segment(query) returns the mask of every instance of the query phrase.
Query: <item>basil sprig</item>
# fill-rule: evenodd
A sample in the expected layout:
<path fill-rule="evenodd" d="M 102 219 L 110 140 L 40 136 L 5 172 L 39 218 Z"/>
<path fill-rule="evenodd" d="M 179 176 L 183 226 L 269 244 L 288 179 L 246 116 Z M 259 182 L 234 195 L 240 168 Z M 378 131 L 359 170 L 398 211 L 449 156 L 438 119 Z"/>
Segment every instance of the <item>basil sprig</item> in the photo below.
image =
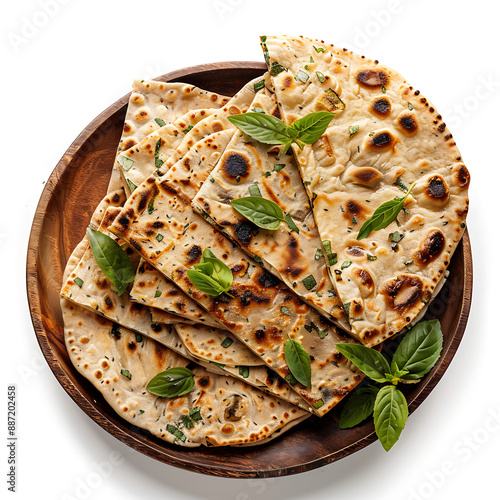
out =
<path fill-rule="evenodd" d="M 432 369 L 439 357 L 444 343 L 439 321 L 434 319 L 417 324 L 406 334 L 394 354 L 390 365 L 383 355 L 376 351 L 360 345 L 346 344 L 336 345 L 339 351 L 369 377 L 376 382 L 386 384 L 381 387 L 373 385 L 366 386 L 356 391 L 351 395 L 342 409 L 339 426 L 342 430 L 359 424 L 373 413 L 376 433 L 385 450 L 389 451 L 399 438 L 407 420 L 408 414 L 408 407 L 404 394 L 396 388 L 398 383 L 416 383 Z"/>
<path fill-rule="evenodd" d="M 96 261 L 103 273 L 113 284 L 116 287 L 118 295 L 122 295 L 127 289 L 129 284 L 133 282 L 135 277 L 135 270 L 130 258 L 124 250 L 114 239 L 107 235 L 88 227 L 87 234 L 93 255 Z"/>
<path fill-rule="evenodd" d="M 146 387 L 147 390 L 151 393 L 158 396 L 172 398 L 184 395 L 190 392 L 194 386 L 194 373 L 190 370 L 184 367 L 174 367 L 158 374 L 150 380 Z"/>
<path fill-rule="evenodd" d="M 254 139 L 265 144 L 276 145 L 281 144 L 285 145 L 285 152 L 290 147 L 292 143 L 296 143 L 302 150 L 305 144 L 312 144 L 318 140 L 325 132 L 334 115 L 329 112 L 323 112 L 311 113 L 302 118 L 297 120 L 290 126 L 288 126 L 274 116 L 262 113 L 249 112 L 227 117 L 232 124 Z"/>
<path fill-rule="evenodd" d="M 311 388 L 311 360 L 309 355 L 299 342 L 290 338 L 285 342 L 284 354 L 286 363 L 296 381 L 297 381 L 306 387 Z"/>
<path fill-rule="evenodd" d="M 194 265 L 195 270 L 188 270 L 187 275 L 192 284 L 201 291 L 211 296 L 218 296 L 225 292 L 227 293 L 230 288 L 233 281 L 233 275 L 228 266 L 214 256 L 210 249 L 204 249 L 200 263 Z"/>
<path fill-rule="evenodd" d="M 261 228 L 269 230 L 277 230 L 283 221 L 288 225 L 289 229 L 298 233 L 299 229 L 289 214 L 284 215 L 282 210 L 275 202 L 259 196 L 250 196 L 230 201 L 233 208 L 250 221 Z"/>
<path fill-rule="evenodd" d="M 395 197 L 394 199 L 384 203 L 377 208 L 369 219 L 365 221 L 360 230 L 357 237 L 357 240 L 361 240 L 369 236 L 371 232 L 386 228 L 391 223 L 396 219 L 400 212 L 404 208 L 404 204 L 415 184 L 415 181 L 410 187 L 404 197 Z"/>

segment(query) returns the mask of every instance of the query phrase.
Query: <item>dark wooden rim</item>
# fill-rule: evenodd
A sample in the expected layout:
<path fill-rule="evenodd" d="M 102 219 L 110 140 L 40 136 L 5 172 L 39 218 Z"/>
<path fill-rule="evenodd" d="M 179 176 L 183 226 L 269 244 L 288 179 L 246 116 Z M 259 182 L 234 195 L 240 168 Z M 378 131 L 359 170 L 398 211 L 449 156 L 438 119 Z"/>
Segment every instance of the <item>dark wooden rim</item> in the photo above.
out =
<path fill-rule="evenodd" d="M 260 471 L 250 471 L 238 466 L 234 467 L 228 462 L 224 469 L 217 465 L 192 463 L 187 452 L 185 458 L 171 455 L 167 446 L 161 446 L 151 442 L 145 443 L 139 434 L 132 432 L 127 425 L 109 421 L 75 385 L 56 359 L 49 342 L 47 335 L 50 325 L 45 325 L 40 313 L 41 307 L 38 286 L 39 277 L 37 267 L 39 252 L 38 244 L 45 213 L 61 176 L 73 157 L 100 126 L 116 113 L 121 112 L 128 103 L 129 93 L 110 106 L 93 120 L 78 136 L 65 153 L 51 174 L 41 195 L 34 217 L 27 251 L 27 293 L 31 317 L 37 340 L 44 356 L 57 380 L 78 406 L 99 425 L 116 438 L 142 453 L 174 466 L 206 474 L 222 477 L 274 477 L 298 473 L 314 469 L 335 461 L 363 448 L 374 441 L 376 437 L 373 428 L 369 434 L 348 446 L 313 461 L 290 467 L 273 468 Z M 419 392 L 409 403 L 410 414 L 415 411 L 437 384 L 445 372 L 457 350 L 465 330 L 471 305 L 472 289 L 472 255 L 468 233 L 466 230 L 462 242 L 464 258 L 464 287 L 458 324 L 451 343 L 442 354 L 440 361 L 422 384 Z M 252 70 L 266 70 L 266 64 L 258 62 L 247 62 L 231 61 L 190 67 L 166 74 L 156 79 L 163 81 L 179 81 L 183 78 L 194 73 L 201 75 L 221 70 L 248 68 Z"/>

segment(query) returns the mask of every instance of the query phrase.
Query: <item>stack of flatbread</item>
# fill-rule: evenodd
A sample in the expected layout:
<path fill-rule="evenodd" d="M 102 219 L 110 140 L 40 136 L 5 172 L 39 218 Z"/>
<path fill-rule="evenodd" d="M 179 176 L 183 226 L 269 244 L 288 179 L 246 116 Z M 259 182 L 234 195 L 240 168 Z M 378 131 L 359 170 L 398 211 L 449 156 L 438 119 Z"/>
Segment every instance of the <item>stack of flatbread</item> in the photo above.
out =
<path fill-rule="evenodd" d="M 394 71 L 352 53 L 305 38 L 263 37 L 261 42 L 269 72 L 245 85 L 234 97 L 224 97 L 186 84 L 135 81 L 107 193 L 93 214 L 90 227 L 116 240 L 130 258 L 136 277 L 125 293 L 119 294 L 98 264 L 86 236 L 68 262 L 61 291 L 66 345 L 73 364 L 97 388 L 121 417 L 165 440 L 183 446 L 257 445 L 276 437 L 313 414 L 324 416 L 362 380 L 362 373 L 337 350 L 337 343 L 360 343 L 372 348 L 417 321 L 442 285 L 447 266 L 465 228 L 469 176 L 449 131 L 433 106 Z M 335 115 L 324 133 L 315 143 L 286 150 L 272 144 L 264 144 L 243 133 L 227 118 L 250 111 L 276 116 L 288 125 L 312 112 L 326 111 Z M 194 286 L 187 274 L 207 250 L 229 267 L 233 276 L 230 293 L 211 296 Z M 259 229 L 233 208 L 230 202 L 256 193 L 276 203 L 293 223 L 282 222 L 277 230 Z M 156 396 L 145 389 L 151 379 L 167 369 L 188 367 L 194 374 L 193 390 L 174 398 Z M 414 182 L 403 209 L 394 222 L 358 241 L 359 228 L 381 204 L 404 194 Z M 285 356 L 285 344 L 293 338 L 310 356 L 311 384 L 303 385 L 293 377 Z"/>

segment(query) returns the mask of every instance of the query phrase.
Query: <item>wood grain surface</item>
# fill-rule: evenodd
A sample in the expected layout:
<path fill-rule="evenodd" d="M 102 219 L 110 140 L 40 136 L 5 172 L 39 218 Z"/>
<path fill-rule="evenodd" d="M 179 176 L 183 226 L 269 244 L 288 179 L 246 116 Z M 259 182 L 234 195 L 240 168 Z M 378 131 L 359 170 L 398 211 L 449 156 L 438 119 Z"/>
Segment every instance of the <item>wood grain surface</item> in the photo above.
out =
<path fill-rule="evenodd" d="M 48 364 L 59 382 L 82 410 L 107 431 L 131 447 L 162 462 L 201 473 L 227 477 L 271 477 L 304 472 L 332 462 L 363 448 L 376 439 L 372 421 L 348 431 L 338 429 L 339 407 L 321 419 L 312 417 L 281 437 L 268 444 L 248 448 L 183 448 L 155 438 L 148 432 L 128 424 L 111 409 L 96 389 L 73 368 L 65 348 L 59 293 L 65 264 L 72 251 L 82 238 L 94 209 L 105 194 L 129 99 L 127 94 L 108 108 L 83 130 L 58 163 L 46 184 L 35 214 L 29 242 L 27 262 L 27 287 L 30 310 L 36 336 Z M 418 384 L 404 387 L 411 413 L 421 404 L 442 377 L 458 348 L 467 323 L 472 293 L 472 257 L 467 230 L 450 263 L 450 277 L 437 298 L 430 305 L 427 318 L 439 318 L 445 338 L 443 353 L 434 369 Z M 233 95 L 248 81 L 265 72 L 264 63 L 244 62 L 225 62 L 192 67 L 167 74 L 157 79 L 164 81 L 181 81 L 227 95 Z M 394 351 L 398 341 L 390 341 L 382 347 L 387 354 Z"/>

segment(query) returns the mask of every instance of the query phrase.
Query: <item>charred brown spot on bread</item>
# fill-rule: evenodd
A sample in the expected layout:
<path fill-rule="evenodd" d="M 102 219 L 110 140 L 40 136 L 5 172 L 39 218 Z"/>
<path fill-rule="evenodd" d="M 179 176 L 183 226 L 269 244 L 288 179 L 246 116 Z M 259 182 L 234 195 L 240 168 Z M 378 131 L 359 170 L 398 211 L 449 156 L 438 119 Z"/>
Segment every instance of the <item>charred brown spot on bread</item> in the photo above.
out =
<path fill-rule="evenodd" d="M 349 247 L 346 249 L 346 253 L 351 256 L 356 257 L 364 257 L 365 255 L 364 249 L 363 248 L 354 246 L 355 247 Z"/>
<path fill-rule="evenodd" d="M 115 307 L 111 298 L 109 295 L 106 295 L 104 299 L 105 308 L 107 311 L 111 311 L 114 310 Z"/>
<path fill-rule="evenodd" d="M 287 76 L 283 79 L 283 83 L 284 87 L 288 88 L 292 86 L 293 82 L 293 78 L 291 76 Z"/>
<path fill-rule="evenodd" d="M 248 306 L 253 302 L 257 304 L 269 303 L 270 302 L 270 298 L 260 295 L 258 295 L 249 290 L 245 290 L 239 297 L 240 302 L 243 307 L 247 307 Z"/>
<path fill-rule="evenodd" d="M 266 271 L 265 271 L 259 276 L 258 281 L 261 286 L 265 288 L 275 287 L 280 283 L 279 279 L 275 276 Z"/>
<path fill-rule="evenodd" d="M 223 129 L 222 123 L 218 122 L 214 122 L 212 125 L 212 130 L 213 128 L 214 133 L 222 131 Z"/>
<path fill-rule="evenodd" d="M 160 344 L 156 342 L 155 343 L 154 353 L 157 361 L 157 366 L 164 366 L 167 354 L 167 349 Z"/>
<path fill-rule="evenodd" d="M 386 116 L 390 113 L 391 109 L 391 105 L 388 99 L 384 97 L 382 97 L 377 99 L 373 102 L 372 107 L 375 113 L 380 114 L 378 115 Z"/>
<path fill-rule="evenodd" d="M 358 268 L 353 269 L 353 274 L 359 278 L 361 282 L 361 285 L 367 288 L 368 289 L 373 289 L 374 285 L 374 282 L 369 272 L 364 269 Z"/>
<path fill-rule="evenodd" d="M 144 308 L 144 305 L 138 302 L 132 301 L 130 301 L 129 304 L 129 309 L 132 314 L 136 314 L 142 312 Z"/>
<path fill-rule="evenodd" d="M 189 263 L 192 264 L 195 262 L 197 262 L 200 258 L 202 254 L 201 249 L 198 245 L 193 245 L 189 250 L 186 255 Z"/>
<path fill-rule="evenodd" d="M 228 403 L 225 409 L 224 414 L 224 419 L 227 421 L 238 422 L 243 416 L 245 411 L 245 407 L 242 396 L 235 394 L 229 398 Z"/>
<path fill-rule="evenodd" d="M 430 232 L 420 246 L 418 250 L 414 252 L 413 259 L 417 265 L 424 266 L 435 260 L 442 252 L 445 246 L 445 238 L 442 232 L 437 229 L 435 229 Z"/>
<path fill-rule="evenodd" d="M 99 277 L 96 278 L 95 283 L 96 287 L 100 290 L 105 290 L 109 288 L 109 280 L 105 277 L 103 276 L 101 280 Z"/>
<path fill-rule="evenodd" d="M 206 375 L 201 377 L 197 380 L 197 384 L 202 388 L 208 388 L 211 384 L 211 380 L 210 376 Z"/>
<path fill-rule="evenodd" d="M 131 131 L 131 127 L 129 123 L 125 122 L 124 124 L 123 131 L 127 133 Z"/>
<path fill-rule="evenodd" d="M 266 334 L 264 330 L 262 329 L 257 329 L 254 334 L 256 341 L 259 343 L 264 341 L 266 337 Z"/>
<path fill-rule="evenodd" d="M 470 180 L 470 175 L 467 168 L 462 164 L 461 164 L 453 168 L 453 173 L 455 180 L 459 187 L 463 188 L 467 188 L 469 186 Z"/>
<path fill-rule="evenodd" d="M 127 346 L 128 350 L 132 352 L 136 350 L 137 344 L 133 341 L 132 340 L 128 342 Z"/>
<path fill-rule="evenodd" d="M 231 152 L 225 155 L 222 161 L 222 170 L 225 176 L 230 179 L 244 178 L 248 176 L 250 172 L 250 165 L 249 161 L 245 156 L 240 153 L 235 152 Z"/>
<path fill-rule="evenodd" d="M 378 329 L 374 328 L 373 329 L 365 330 L 361 335 L 362 338 L 365 339 L 369 339 L 373 337 L 377 336 L 381 333 L 380 332 Z"/>
<path fill-rule="evenodd" d="M 351 306 L 350 311 L 353 316 L 358 316 L 362 313 L 364 309 L 363 305 L 360 301 L 356 300 L 352 300 L 351 302 Z"/>
<path fill-rule="evenodd" d="M 443 177 L 439 175 L 434 175 L 428 179 L 427 183 L 426 194 L 430 199 L 439 201 L 443 202 L 447 200 L 449 196 L 449 189 L 447 184 Z"/>
<path fill-rule="evenodd" d="M 419 302 L 422 294 L 423 286 L 423 282 L 421 278 L 415 275 L 401 275 L 387 282 L 381 286 L 380 293 L 384 295 L 388 306 L 395 310 L 400 314 L 402 314 Z"/>
<path fill-rule="evenodd" d="M 446 128 L 446 124 L 444 122 L 440 124 L 437 129 L 438 131 L 438 132 L 442 133 L 444 132 Z"/>
<path fill-rule="evenodd" d="M 327 135 L 322 135 L 318 141 L 317 142 L 318 145 L 326 152 L 327 156 L 332 157 L 334 156 L 334 153 L 333 148 L 329 139 Z"/>
<path fill-rule="evenodd" d="M 363 168 L 356 168 L 352 173 L 354 180 L 359 183 L 365 185 L 369 185 L 381 179 L 381 173 L 377 170 L 373 168 L 369 167 Z"/>
<path fill-rule="evenodd" d="M 373 135 L 370 139 L 369 146 L 374 149 L 388 148 L 394 145 L 395 139 L 392 134 L 388 131 L 381 131 L 383 132 L 378 132 Z"/>
<path fill-rule="evenodd" d="M 359 204 L 356 200 L 350 199 L 345 203 L 344 208 L 343 216 L 352 224 L 353 217 L 363 216 L 365 210 L 364 210 L 363 206 Z"/>
<path fill-rule="evenodd" d="M 129 139 L 124 145 L 123 150 L 126 150 L 132 148 L 135 144 L 136 146 L 136 141 L 132 140 L 134 139 Z"/>
<path fill-rule="evenodd" d="M 412 133 L 416 131 L 418 129 L 418 125 L 413 114 L 408 113 L 401 116 L 400 115 L 399 122 L 400 126 L 402 127 L 404 131 Z"/>
<path fill-rule="evenodd" d="M 238 240 L 242 245 L 247 246 L 250 244 L 253 237 L 253 233 L 254 227 L 253 225 L 245 221 L 241 221 L 236 224 L 234 229 L 235 235 Z"/>
<path fill-rule="evenodd" d="M 152 223 L 152 227 L 156 229 L 163 228 L 165 224 L 161 221 L 155 221 Z"/>
<path fill-rule="evenodd" d="M 357 75 L 357 81 L 364 86 L 373 88 L 387 85 L 389 78 L 387 74 L 383 71 L 379 70 L 362 70 Z"/>

